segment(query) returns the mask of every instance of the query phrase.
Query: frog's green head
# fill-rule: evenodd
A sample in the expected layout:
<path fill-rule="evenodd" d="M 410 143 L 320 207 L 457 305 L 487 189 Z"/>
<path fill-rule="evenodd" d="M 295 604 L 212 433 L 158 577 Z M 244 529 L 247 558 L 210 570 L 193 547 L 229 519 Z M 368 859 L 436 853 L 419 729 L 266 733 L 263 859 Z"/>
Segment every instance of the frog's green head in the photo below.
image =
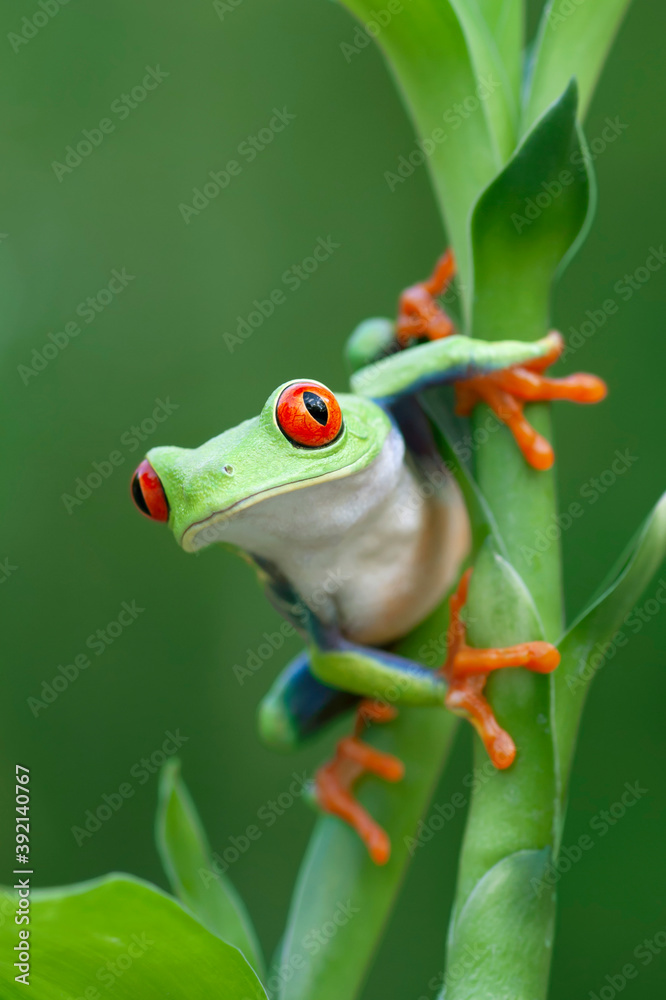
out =
<path fill-rule="evenodd" d="M 136 471 L 130 485 L 134 502 L 142 513 L 154 520 L 167 522 L 185 551 L 195 551 L 215 541 L 225 541 L 225 529 L 237 514 L 269 498 L 317 484 L 348 477 L 366 468 L 380 453 L 392 427 L 387 414 L 371 400 L 347 394 L 336 396 L 321 383 L 309 380 L 297 380 L 282 385 L 272 393 L 259 416 L 246 421 L 194 449 L 160 447 L 152 449 Z"/>

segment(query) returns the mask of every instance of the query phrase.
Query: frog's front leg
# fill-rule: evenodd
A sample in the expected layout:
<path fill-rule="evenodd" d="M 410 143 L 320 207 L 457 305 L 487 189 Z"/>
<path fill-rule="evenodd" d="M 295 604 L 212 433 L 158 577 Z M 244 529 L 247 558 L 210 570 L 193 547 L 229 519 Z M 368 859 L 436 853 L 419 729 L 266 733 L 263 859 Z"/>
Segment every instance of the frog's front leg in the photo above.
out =
<path fill-rule="evenodd" d="M 456 387 L 456 413 L 467 417 L 479 402 L 485 402 L 510 430 L 526 460 L 534 468 L 544 470 L 550 468 L 554 461 L 553 449 L 549 442 L 535 431 L 523 414 L 524 402 L 548 401 L 562 399 L 586 404 L 600 402 L 607 393 L 606 384 L 596 376 L 580 373 L 561 378 L 547 378 L 543 373 L 561 354 L 564 344 L 561 334 L 552 332 L 553 346 L 543 358 L 530 361 L 515 367 L 457 382 Z"/>
<path fill-rule="evenodd" d="M 607 391 L 603 380 L 591 375 L 576 374 L 560 379 L 547 378 L 543 373 L 563 352 L 562 336 L 555 331 L 534 346 L 543 345 L 538 357 L 519 356 L 518 344 L 507 342 L 486 343 L 485 349 L 479 350 L 477 341 L 456 335 L 451 319 L 439 308 L 435 297 L 443 292 L 453 276 L 455 268 L 452 255 L 447 251 L 438 262 L 432 277 L 405 290 L 400 297 L 398 317 L 394 325 L 385 320 L 374 320 L 360 326 L 351 339 L 346 353 L 356 371 L 353 382 L 356 389 L 377 399 L 389 398 L 393 403 L 399 394 L 414 393 L 427 386 L 455 382 L 458 414 L 467 416 L 479 402 L 485 402 L 509 428 L 528 463 L 538 469 L 548 469 L 554 462 L 553 448 L 528 422 L 523 413 L 524 403 L 560 399 L 581 403 L 597 403 L 605 397 Z M 374 389 L 373 384 L 379 367 L 386 368 Z M 409 348 L 397 355 L 378 360 L 400 348 Z M 416 340 L 433 342 L 410 347 Z M 381 383 L 386 381 L 388 375 L 388 393 Z M 447 345 L 439 351 L 443 338 Z"/>
<path fill-rule="evenodd" d="M 322 810 L 340 818 L 356 831 L 376 864 L 383 865 L 389 860 L 391 847 L 388 835 L 356 799 L 354 792 L 356 783 L 368 773 L 391 782 L 401 781 L 404 773 L 403 763 L 394 756 L 378 750 L 361 739 L 369 725 L 389 723 L 397 714 L 395 703 L 419 705 L 443 706 L 448 686 L 442 675 L 389 652 L 351 644 L 333 630 L 328 630 L 323 639 L 323 648 L 314 648 L 311 653 L 312 668 L 319 679 L 351 689 L 363 697 L 359 704 L 352 734 L 338 741 L 333 759 L 318 770 L 315 783 L 317 802 Z"/>

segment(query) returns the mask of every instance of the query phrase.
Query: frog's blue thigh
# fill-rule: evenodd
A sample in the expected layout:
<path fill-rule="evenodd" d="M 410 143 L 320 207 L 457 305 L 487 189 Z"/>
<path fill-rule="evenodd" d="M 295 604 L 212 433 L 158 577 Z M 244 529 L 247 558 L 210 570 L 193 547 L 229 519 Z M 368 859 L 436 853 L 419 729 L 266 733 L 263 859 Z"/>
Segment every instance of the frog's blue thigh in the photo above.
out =
<path fill-rule="evenodd" d="M 274 747 L 288 750 L 296 747 L 343 713 L 358 705 L 359 696 L 323 682 L 315 677 L 310 668 L 310 652 L 305 650 L 293 659 L 277 679 L 259 707 L 259 727 L 261 736 L 266 743 Z"/>

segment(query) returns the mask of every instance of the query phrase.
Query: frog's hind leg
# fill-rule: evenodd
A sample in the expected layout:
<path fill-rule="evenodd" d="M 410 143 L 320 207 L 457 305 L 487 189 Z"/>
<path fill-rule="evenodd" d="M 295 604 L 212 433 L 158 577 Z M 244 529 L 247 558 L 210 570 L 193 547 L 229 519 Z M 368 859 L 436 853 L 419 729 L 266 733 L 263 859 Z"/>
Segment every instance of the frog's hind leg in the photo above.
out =
<path fill-rule="evenodd" d="M 371 724 L 388 723 L 396 717 L 395 702 L 423 706 L 443 706 L 447 688 L 446 682 L 440 674 L 387 650 L 361 646 L 347 641 L 333 629 L 322 629 L 318 637 L 318 647 L 313 652 L 312 664 L 316 675 L 325 681 L 333 681 L 354 690 L 363 698 L 358 707 L 356 721 L 352 735 L 339 741 L 333 759 L 319 770 L 316 777 L 316 793 L 318 804 L 323 810 L 340 818 L 356 831 L 376 864 L 386 864 L 390 855 L 390 837 L 355 798 L 355 785 L 364 775 L 370 774 L 390 782 L 400 781 L 404 773 L 404 765 L 396 756 L 376 750 L 361 738 Z"/>
<path fill-rule="evenodd" d="M 355 707 L 357 711 L 352 734 L 338 742 L 333 760 L 321 767 L 317 773 L 315 783 L 317 803 L 321 809 L 341 818 L 357 831 L 375 862 L 381 865 L 387 861 L 390 853 L 390 841 L 383 829 L 374 821 L 353 796 L 353 787 L 363 774 L 371 773 L 390 781 L 400 781 L 404 772 L 403 764 L 397 758 L 379 751 L 362 741 L 361 736 L 368 725 L 392 721 L 398 711 L 387 704 L 339 689 L 320 680 L 311 673 L 311 653 L 306 650 L 297 656 L 279 677 L 261 704 L 259 711 L 259 727 L 262 737 L 267 744 L 278 749 L 294 749 L 341 715 Z"/>
<path fill-rule="evenodd" d="M 333 760 L 321 767 L 316 776 L 316 791 L 318 802 L 323 810 L 339 817 L 353 828 L 366 846 L 373 861 L 379 865 L 385 864 L 390 856 L 390 840 L 386 832 L 372 818 L 353 795 L 354 784 L 365 774 L 370 773 L 391 782 L 400 781 L 404 774 L 404 766 L 398 758 L 378 750 L 361 740 L 364 729 L 371 723 L 385 723 L 395 718 L 398 710 L 382 702 L 366 699 L 359 703 L 353 735 L 339 740 Z"/>
<path fill-rule="evenodd" d="M 272 747 L 285 750 L 294 749 L 344 713 L 350 711 L 359 704 L 360 696 L 342 690 L 318 680 L 310 670 L 310 653 L 306 650 L 294 658 L 278 678 L 262 702 L 259 709 L 259 729 L 263 740 Z"/>

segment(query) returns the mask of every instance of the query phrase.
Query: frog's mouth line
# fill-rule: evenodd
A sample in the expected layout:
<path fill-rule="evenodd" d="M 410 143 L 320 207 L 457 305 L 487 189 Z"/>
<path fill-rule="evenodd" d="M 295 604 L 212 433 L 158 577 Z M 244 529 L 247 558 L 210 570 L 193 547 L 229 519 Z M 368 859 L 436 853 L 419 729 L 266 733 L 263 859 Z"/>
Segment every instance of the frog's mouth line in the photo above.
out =
<path fill-rule="evenodd" d="M 180 540 L 181 547 L 187 552 L 194 552 L 216 542 L 224 541 L 225 525 L 238 513 L 267 499 L 308 486 L 332 481 L 341 478 L 347 478 L 360 468 L 365 468 L 366 452 L 349 465 L 337 470 L 314 477 L 308 477 L 265 489 L 235 502 L 224 508 L 209 515 L 205 518 L 190 525 L 184 531 Z"/>

